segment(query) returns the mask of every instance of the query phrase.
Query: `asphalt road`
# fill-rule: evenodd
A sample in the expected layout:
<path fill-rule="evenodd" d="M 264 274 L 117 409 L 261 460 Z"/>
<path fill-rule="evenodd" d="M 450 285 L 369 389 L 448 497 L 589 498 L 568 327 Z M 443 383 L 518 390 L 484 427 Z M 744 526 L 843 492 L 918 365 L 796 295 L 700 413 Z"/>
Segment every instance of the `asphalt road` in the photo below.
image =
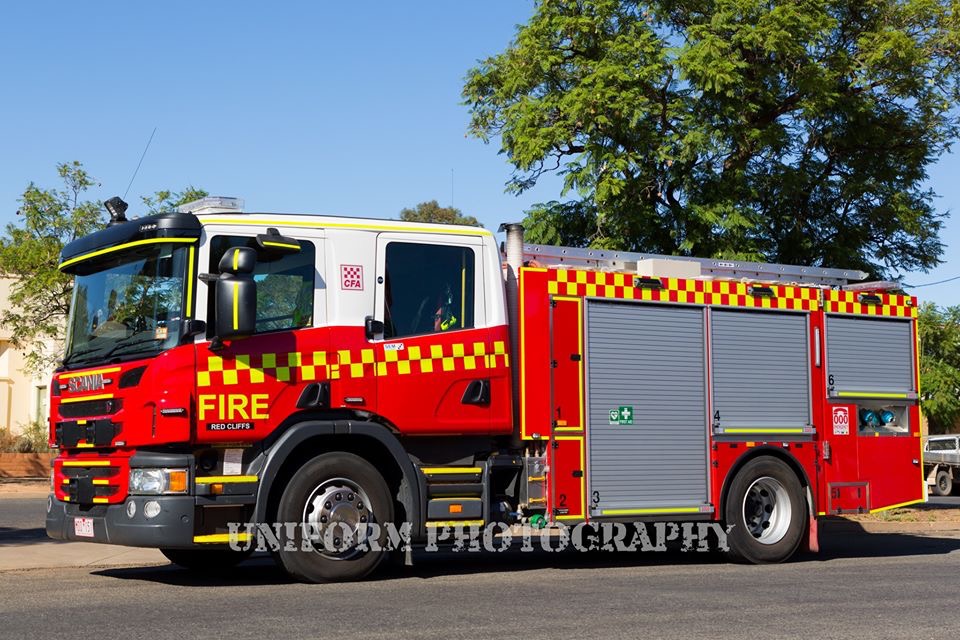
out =
<path fill-rule="evenodd" d="M 18 497 L 4 496 L 0 501 L 0 540 L 18 540 L 40 538 L 45 538 L 46 495 L 42 496 Z"/>
<path fill-rule="evenodd" d="M 438 638 L 671 638 L 709 637 L 746 638 L 844 637 L 855 638 L 939 638 L 960 627 L 956 596 L 960 581 L 960 539 L 860 533 L 829 536 L 823 543 L 823 553 L 778 566 L 739 566 L 712 554 L 508 554 L 426 556 L 413 568 L 393 569 L 368 582 L 336 585 L 293 585 L 266 559 L 252 560 L 227 576 L 203 578 L 172 567 L 38 570 L 0 574 L 0 638 L 143 638 L 228 637 L 232 639 L 285 637 Z"/>

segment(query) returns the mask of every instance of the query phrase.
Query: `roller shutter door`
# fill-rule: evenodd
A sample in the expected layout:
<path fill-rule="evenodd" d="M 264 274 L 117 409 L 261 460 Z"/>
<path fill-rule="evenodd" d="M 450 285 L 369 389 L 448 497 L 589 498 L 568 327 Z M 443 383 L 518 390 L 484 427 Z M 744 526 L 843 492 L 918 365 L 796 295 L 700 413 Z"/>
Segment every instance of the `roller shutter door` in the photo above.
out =
<path fill-rule="evenodd" d="M 700 506 L 707 501 L 706 417 L 704 322 L 702 308 L 588 301 L 587 308 L 587 345 L 589 488 L 593 515 L 619 515 L 610 511 Z M 615 423 L 612 413 L 627 407 L 632 424 Z"/>
<path fill-rule="evenodd" d="M 788 428 L 805 427 L 810 424 L 810 398 L 808 328 L 806 314 L 724 310 L 712 310 L 711 315 L 714 423 L 722 429 L 751 428 Z"/>
<path fill-rule="evenodd" d="M 883 319 L 840 316 L 826 316 L 827 372 L 833 379 L 833 394 L 862 392 L 867 393 L 909 393 L 915 391 L 913 370 L 914 366 L 913 342 L 911 322 L 907 320 Z"/>

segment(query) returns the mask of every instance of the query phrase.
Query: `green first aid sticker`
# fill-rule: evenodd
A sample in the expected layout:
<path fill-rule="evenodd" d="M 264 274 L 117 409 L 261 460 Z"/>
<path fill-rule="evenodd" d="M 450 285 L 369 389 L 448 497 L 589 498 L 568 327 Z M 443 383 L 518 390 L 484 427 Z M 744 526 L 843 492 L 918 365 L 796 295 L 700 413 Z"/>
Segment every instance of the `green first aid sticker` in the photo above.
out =
<path fill-rule="evenodd" d="M 632 406 L 621 406 L 617 408 L 609 410 L 609 424 L 616 425 L 632 425 L 633 423 L 634 411 Z"/>

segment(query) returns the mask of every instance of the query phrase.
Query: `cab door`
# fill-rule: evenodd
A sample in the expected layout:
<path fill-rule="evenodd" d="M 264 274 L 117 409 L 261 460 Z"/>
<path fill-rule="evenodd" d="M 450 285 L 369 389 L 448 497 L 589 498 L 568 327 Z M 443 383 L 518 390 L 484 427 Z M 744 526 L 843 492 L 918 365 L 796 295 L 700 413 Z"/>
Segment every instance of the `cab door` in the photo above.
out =
<path fill-rule="evenodd" d="M 410 434 L 488 433 L 493 423 L 492 418 L 510 404 L 503 387 L 495 382 L 507 375 L 504 327 L 488 327 L 484 295 L 484 248 L 481 238 L 425 234 L 382 234 L 378 235 L 375 319 L 383 323 L 383 332 L 372 339 L 377 377 L 377 412 L 400 431 Z"/>
<path fill-rule="evenodd" d="M 323 262 L 323 236 L 298 237 L 301 248 L 299 252 L 276 255 L 259 254 L 253 275 L 257 288 L 256 334 L 246 338 L 227 341 L 220 346 L 211 342 L 214 325 L 212 287 L 199 286 L 197 303 L 207 310 L 207 335 L 196 343 L 197 371 L 197 438 L 199 442 L 247 441 L 265 438 L 285 417 L 295 412 L 298 398 L 305 385 L 329 379 L 329 335 L 325 328 L 324 282 L 318 268 Z M 257 248 L 255 234 L 265 230 L 252 228 L 249 233 L 208 231 L 207 241 L 201 254 L 200 269 L 216 275 L 221 256 L 235 246 Z"/>

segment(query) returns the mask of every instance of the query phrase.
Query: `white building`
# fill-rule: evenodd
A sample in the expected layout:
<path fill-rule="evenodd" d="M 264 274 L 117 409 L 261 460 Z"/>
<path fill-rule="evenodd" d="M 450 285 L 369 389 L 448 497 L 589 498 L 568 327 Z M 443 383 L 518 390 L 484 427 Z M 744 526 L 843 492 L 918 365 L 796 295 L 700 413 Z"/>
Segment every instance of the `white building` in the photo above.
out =
<path fill-rule="evenodd" d="M 24 371 L 26 349 L 15 349 L 10 341 L 11 333 L 9 328 L 0 326 L 0 432 L 18 433 L 29 423 L 35 420 L 47 421 L 49 414 L 49 386 L 53 370 L 43 372 L 39 377 Z M 0 308 L 5 308 L 9 306 L 10 287 L 16 281 L 11 278 L 0 278 Z M 48 344 L 46 348 L 58 348 L 54 345 Z"/>

